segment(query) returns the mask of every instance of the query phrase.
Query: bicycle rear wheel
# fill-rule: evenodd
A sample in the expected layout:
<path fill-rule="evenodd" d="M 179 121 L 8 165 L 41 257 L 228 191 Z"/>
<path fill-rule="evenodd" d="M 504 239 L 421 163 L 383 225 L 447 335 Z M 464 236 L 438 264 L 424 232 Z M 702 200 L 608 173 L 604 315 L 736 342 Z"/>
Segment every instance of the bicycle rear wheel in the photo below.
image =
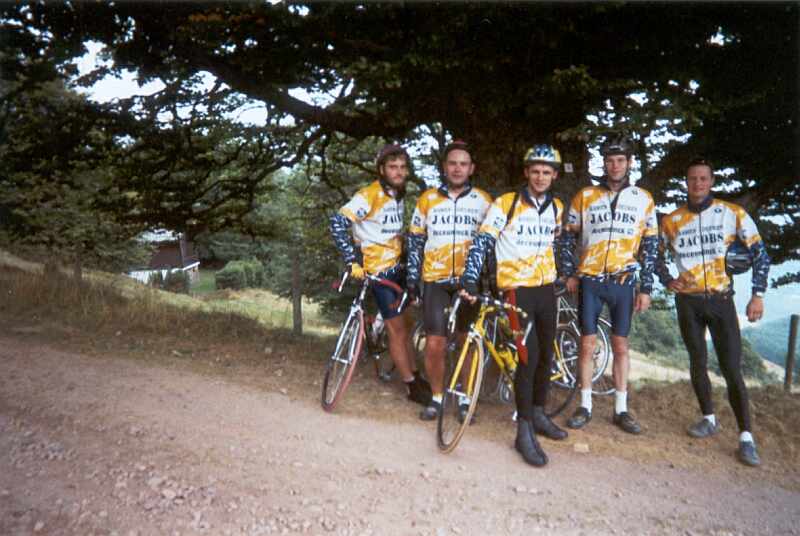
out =
<path fill-rule="evenodd" d="M 614 367 L 607 367 L 612 361 L 612 352 L 610 340 L 611 327 L 609 322 L 604 318 L 600 317 L 598 324 L 597 340 L 593 356 L 593 369 L 592 388 L 593 394 L 604 395 L 614 394 L 615 390 L 614 382 L 612 373 Z"/>
<path fill-rule="evenodd" d="M 479 396 L 483 375 L 483 346 L 481 340 L 468 337 L 457 358 L 449 360 L 445 377 L 446 381 L 441 410 L 438 418 L 437 429 L 438 446 L 443 452 L 448 453 L 454 450 L 467 428 L 474 414 Z M 467 415 L 462 421 L 459 410 L 459 403 L 464 403 L 465 398 L 469 398 Z"/>
<path fill-rule="evenodd" d="M 361 312 L 353 312 L 348 317 L 341 331 L 333 353 L 328 361 L 323 381 L 321 401 L 323 409 L 330 412 L 341 399 L 351 380 L 361 351 L 363 336 L 363 317 Z"/>
<path fill-rule="evenodd" d="M 595 346 L 592 356 L 592 388 L 593 394 L 606 395 L 614 392 L 614 384 L 611 371 L 607 371 L 609 362 L 611 358 L 611 350 L 607 322 L 602 318 L 599 323 Z M 558 350 L 561 354 L 564 364 L 564 372 L 553 382 L 557 386 L 563 388 L 571 388 L 579 383 L 579 377 L 578 362 L 581 344 L 581 337 L 577 330 L 570 326 L 562 326 L 557 329 L 556 341 Z M 558 375 L 558 371 L 554 364 L 553 374 Z"/>

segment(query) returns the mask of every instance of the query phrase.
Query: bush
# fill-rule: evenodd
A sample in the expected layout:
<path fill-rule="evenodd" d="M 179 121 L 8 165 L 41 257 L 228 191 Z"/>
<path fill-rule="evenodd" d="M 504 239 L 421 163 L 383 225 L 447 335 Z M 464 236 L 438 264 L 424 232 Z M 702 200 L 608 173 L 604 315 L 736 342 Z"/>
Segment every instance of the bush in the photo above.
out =
<path fill-rule="evenodd" d="M 233 289 L 254 288 L 262 288 L 266 281 L 265 269 L 262 263 L 254 258 L 249 260 L 238 260 L 228 262 L 223 269 L 215 273 L 215 284 L 217 289 L 229 288 Z"/>
<path fill-rule="evenodd" d="M 243 289 L 246 285 L 246 278 L 244 270 L 239 263 L 239 261 L 232 261 L 227 263 L 223 269 L 215 273 L 215 285 L 217 289 L 223 289 L 227 288 L 232 289 Z"/>
<path fill-rule="evenodd" d="M 164 280 L 163 279 L 162 289 L 168 291 L 178 293 L 188 294 L 191 282 L 189 274 L 182 270 L 175 270 L 168 273 Z"/>

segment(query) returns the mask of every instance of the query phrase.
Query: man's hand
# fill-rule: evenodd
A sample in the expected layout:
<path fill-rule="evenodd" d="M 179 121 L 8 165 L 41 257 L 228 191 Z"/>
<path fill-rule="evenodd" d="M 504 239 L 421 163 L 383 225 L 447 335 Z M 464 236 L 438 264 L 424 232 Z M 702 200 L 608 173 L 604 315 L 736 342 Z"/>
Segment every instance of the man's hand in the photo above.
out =
<path fill-rule="evenodd" d="M 351 263 L 350 266 L 350 276 L 357 280 L 364 280 L 366 273 L 362 266 L 358 263 Z"/>
<path fill-rule="evenodd" d="M 684 292 L 685 288 L 685 285 L 682 280 L 678 279 L 674 279 L 669 282 L 667 286 L 668 289 L 676 293 Z"/>
<path fill-rule="evenodd" d="M 651 298 L 649 294 L 643 293 L 637 293 L 635 300 L 635 304 L 634 311 L 637 313 L 643 312 L 649 309 L 651 302 Z"/>
<path fill-rule="evenodd" d="M 475 303 L 477 299 L 478 291 L 477 285 L 475 283 L 467 282 L 462 282 L 462 290 L 459 291 L 459 295 L 464 299 L 471 304 Z"/>
<path fill-rule="evenodd" d="M 575 276 L 569 276 L 566 281 L 566 288 L 569 293 L 573 294 L 577 293 L 579 288 L 580 282 L 579 278 Z"/>
<path fill-rule="evenodd" d="M 763 315 L 764 309 L 763 298 L 758 296 L 752 296 L 746 308 L 746 316 L 750 322 L 755 322 L 761 319 Z"/>

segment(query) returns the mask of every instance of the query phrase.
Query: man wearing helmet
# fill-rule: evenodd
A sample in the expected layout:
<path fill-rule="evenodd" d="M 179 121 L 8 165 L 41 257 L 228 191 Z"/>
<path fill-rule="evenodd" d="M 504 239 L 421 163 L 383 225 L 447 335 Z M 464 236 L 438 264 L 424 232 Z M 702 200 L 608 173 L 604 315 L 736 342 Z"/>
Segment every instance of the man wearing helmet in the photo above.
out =
<path fill-rule="evenodd" d="M 596 342 L 597 324 L 603 305 L 608 304 L 612 328 L 613 376 L 616 390 L 613 423 L 628 433 L 639 434 L 642 428 L 627 408 L 627 382 L 629 369 L 628 338 L 633 312 L 645 311 L 649 306 L 658 241 L 657 221 L 652 196 L 646 191 L 630 184 L 629 177 L 633 151 L 633 142 L 625 134 L 611 134 L 601 146 L 605 174 L 596 185 L 583 188 L 572 200 L 565 230 L 562 265 L 567 277 L 567 289 L 573 293 L 580 289 L 581 345 L 579 356 L 579 376 L 581 388 L 581 403 L 566 425 L 575 429 L 583 428 L 592 418 L 592 359 Z M 576 262 L 575 253 L 579 237 L 581 258 Z M 636 273 L 639 269 L 640 285 L 636 291 Z"/>
<path fill-rule="evenodd" d="M 484 191 L 471 186 L 470 180 L 475 168 L 469 147 L 465 142 L 457 140 L 445 146 L 443 158 L 444 182 L 437 188 L 428 189 L 420 195 L 412 218 L 407 239 L 407 281 L 409 295 L 419 295 L 419 282 L 423 281 L 423 317 L 426 334 L 425 359 L 426 374 L 430 381 L 432 392 L 431 402 L 420 414 L 421 420 L 433 420 L 439 416 L 444 386 L 446 338 L 447 333 L 445 309 L 449 304 L 453 295 L 459 288 L 459 278 L 463 272 L 466 255 L 473 238 L 491 203 L 491 197 Z M 465 332 L 475 307 L 461 309 L 458 321 L 458 331 Z M 466 414 L 469 401 L 463 401 L 461 408 L 462 419 Z"/>
<path fill-rule="evenodd" d="M 525 341 L 517 341 L 520 361 L 514 377 L 514 391 L 518 417 L 515 447 L 527 463 L 536 466 L 544 466 L 549 461 L 537 439 L 536 433 L 557 440 L 564 440 L 568 433 L 555 425 L 543 412 L 549 387 L 557 319 L 557 310 L 553 284 L 557 277 L 556 257 L 553 246 L 560 233 L 564 207 L 561 201 L 553 197 L 549 190 L 560 169 L 561 159 L 559 152 L 549 145 L 536 145 L 526 152 L 523 161 L 526 186 L 515 192 L 506 193 L 495 200 L 469 251 L 462 281 L 467 300 L 474 302 L 483 261 L 488 252 L 495 251 L 497 260 L 497 287 L 504 292 L 504 298 L 526 312 L 533 328 Z M 512 328 L 520 330 L 520 322 L 515 312 L 510 314 Z"/>
<path fill-rule="evenodd" d="M 331 217 L 330 232 L 352 277 L 363 280 L 365 273 L 375 274 L 398 283 L 402 287 L 404 283 L 404 273 L 400 262 L 402 251 L 403 201 L 410 160 L 405 150 L 397 145 L 390 144 L 383 147 L 377 156 L 376 163 L 379 179 L 357 192 L 350 201 Z M 427 406 L 430 400 L 430 386 L 416 371 L 405 316 L 391 307 L 399 298 L 391 288 L 374 284 L 372 291 L 387 328 L 390 355 L 408 390 L 408 399 Z M 351 227 L 355 243 L 350 235 Z"/>
<path fill-rule="evenodd" d="M 741 374 L 741 335 L 733 297 L 732 279 L 726 271 L 725 255 L 729 247 L 739 239 L 748 250 L 752 259 L 752 296 L 746 308 L 747 319 L 752 323 L 763 317 L 763 295 L 766 290 L 770 260 L 755 224 L 743 208 L 735 204 L 715 199 L 711 193 L 714 182 L 713 168 L 707 160 L 699 158 L 690 162 L 686 174 L 688 202 L 662 219 L 660 248 L 656 269 L 662 284 L 677 295 L 675 301 L 681 334 L 690 357 L 690 371 L 692 383 L 703 417 L 686 430 L 691 437 L 702 438 L 716 434 L 721 429 L 714 413 L 707 364 L 706 328 L 710 332 L 721 370 L 727 385 L 729 401 L 734 412 L 740 433 L 738 457 L 742 463 L 752 466 L 760 464 L 751 430 L 747 389 Z M 676 279 L 671 276 L 664 259 L 668 249 L 680 273 Z"/>

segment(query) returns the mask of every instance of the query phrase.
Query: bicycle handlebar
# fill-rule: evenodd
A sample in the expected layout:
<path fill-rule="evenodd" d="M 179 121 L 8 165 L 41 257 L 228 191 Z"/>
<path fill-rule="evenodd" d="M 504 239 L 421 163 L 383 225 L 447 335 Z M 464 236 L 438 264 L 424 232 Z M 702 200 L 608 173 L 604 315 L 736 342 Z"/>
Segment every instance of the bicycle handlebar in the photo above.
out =
<path fill-rule="evenodd" d="M 402 294 L 401 298 L 393 303 L 392 308 L 397 304 L 396 310 L 400 312 L 407 301 L 408 295 L 406 291 L 393 281 L 370 274 L 366 274 L 364 284 L 368 284 L 369 281 L 371 281 L 390 288 L 396 292 Z M 339 283 L 334 282 L 333 286 L 336 288 L 337 292 L 341 292 L 347 280 L 350 276 L 349 270 L 345 270 L 342 275 L 341 279 Z"/>
<path fill-rule="evenodd" d="M 525 311 L 515 305 L 491 297 L 486 295 L 480 295 L 475 298 L 482 304 L 500 309 L 515 311 L 523 319 L 527 319 L 528 315 Z M 455 329 L 455 325 L 457 312 L 462 300 L 461 296 L 457 296 L 453 304 L 448 320 L 448 332 L 453 333 Z M 532 328 L 532 322 L 528 320 L 522 339 L 523 345 Z"/>

